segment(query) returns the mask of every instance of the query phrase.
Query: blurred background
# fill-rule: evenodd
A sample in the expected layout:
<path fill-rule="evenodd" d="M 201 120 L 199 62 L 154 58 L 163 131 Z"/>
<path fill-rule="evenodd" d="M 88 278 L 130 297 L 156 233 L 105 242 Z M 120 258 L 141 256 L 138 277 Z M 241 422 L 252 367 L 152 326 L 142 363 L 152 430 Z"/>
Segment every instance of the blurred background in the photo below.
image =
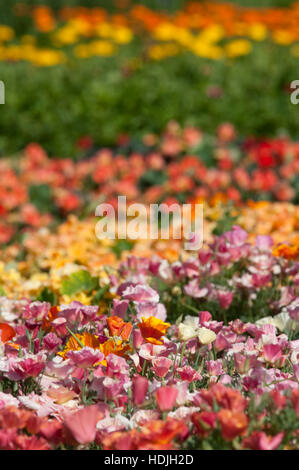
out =
<path fill-rule="evenodd" d="M 139 138 L 145 133 L 160 133 L 171 119 L 185 126 L 199 126 L 204 132 L 213 133 L 220 123 L 230 122 L 238 129 L 239 135 L 271 137 L 283 135 L 298 138 L 298 108 L 290 103 L 290 83 L 299 77 L 299 3 L 288 0 L 237 0 L 228 2 L 216 1 L 149 0 L 145 1 L 119 0 L 36 0 L 18 1 L 6 0 L 0 8 L 0 78 L 6 85 L 6 104 L 0 108 L 0 156 L 10 155 L 21 151 L 32 141 L 39 143 L 51 156 L 76 158 L 79 152 L 78 143 L 88 148 L 90 142 L 96 147 L 112 145 L 124 134 Z"/>

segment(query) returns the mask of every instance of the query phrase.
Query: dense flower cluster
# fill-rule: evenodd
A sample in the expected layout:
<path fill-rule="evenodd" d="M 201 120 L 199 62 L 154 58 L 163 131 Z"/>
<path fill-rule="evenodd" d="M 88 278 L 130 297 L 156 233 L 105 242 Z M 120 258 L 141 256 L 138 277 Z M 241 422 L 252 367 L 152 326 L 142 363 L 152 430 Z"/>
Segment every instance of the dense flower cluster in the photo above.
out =
<path fill-rule="evenodd" d="M 183 51 L 188 51 L 198 56 L 211 59 L 232 58 L 250 54 L 253 42 L 269 40 L 281 46 L 292 46 L 291 51 L 295 56 L 299 55 L 298 42 L 299 38 L 297 24 L 299 12 L 298 3 L 282 9 L 275 8 L 261 9 L 246 8 L 227 4 L 206 2 L 202 3 L 190 2 L 182 10 L 172 14 L 153 11 L 142 5 L 133 6 L 126 12 L 111 15 L 104 8 L 64 8 L 57 12 L 46 6 L 39 6 L 33 9 L 21 4 L 15 8 L 16 17 L 27 16 L 32 18 L 34 34 L 29 30 L 28 34 L 23 34 L 16 42 L 14 29 L 6 25 L 0 25 L 0 60 L 18 61 L 23 60 L 29 61 L 38 66 L 50 66 L 67 62 L 70 51 L 75 57 L 84 58 L 95 56 L 107 57 L 116 54 L 120 47 L 141 38 L 146 56 L 151 59 L 160 60 L 166 57 L 176 55 Z M 42 36 L 43 43 L 48 43 L 47 48 L 39 43 L 38 36 Z"/>
<path fill-rule="evenodd" d="M 29 144 L 20 159 L 0 159 L 0 243 L 7 243 L 15 240 L 20 234 L 60 222 L 67 214 L 93 215 L 95 206 L 102 201 L 117 205 L 117 195 L 126 195 L 128 202 L 137 200 L 146 204 L 163 202 L 169 204 L 176 202 L 198 203 L 206 201 L 212 208 L 228 201 L 234 202 L 239 206 L 246 200 L 275 200 L 289 202 L 298 200 L 298 181 L 299 145 L 287 138 L 261 140 L 253 139 L 240 139 L 232 125 L 228 123 L 219 126 L 216 136 L 212 137 L 193 127 L 180 128 L 177 123 L 171 122 L 161 136 L 146 134 L 141 143 L 134 144 L 128 136 L 123 135 L 114 149 L 94 149 L 90 138 L 82 137 L 78 143 L 84 158 L 76 162 L 70 159 L 50 159 L 40 145 Z M 281 228 L 294 233 L 298 230 L 298 210 L 285 206 L 285 223 Z M 209 220 L 217 220 L 221 215 L 216 209 Z M 271 227 L 264 231 L 255 233 L 271 233 Z M 283 236 L 277 241 L 286 241 Z"/>
<path fill-rule="evenodd" d="M 298 449 L 299 403 L 299 357 L 298 334 L 299 330 L 298 263 L 272 254 L 272 239 L 268 236 L 258 236 L 253 244 L 248 244 L 246 232 L 238 226 L 216 238 L 195 256 L 171 263 L 154 254 L 151 258 L 130 257 L 120 264 L 118 270 L 99 277 L 90 286 L 84 277 L 76 290 L 89 292 L 92 306 L 77 300 L 56 304 L 53 297 L 46 301 L 0 298 L 0 331 L 1 335 L 0 448 L 5 449 L 59 449 L 82 448 L 105 449 L 206 449 L 217 448 L 270 450 L 279 448 Z"/>

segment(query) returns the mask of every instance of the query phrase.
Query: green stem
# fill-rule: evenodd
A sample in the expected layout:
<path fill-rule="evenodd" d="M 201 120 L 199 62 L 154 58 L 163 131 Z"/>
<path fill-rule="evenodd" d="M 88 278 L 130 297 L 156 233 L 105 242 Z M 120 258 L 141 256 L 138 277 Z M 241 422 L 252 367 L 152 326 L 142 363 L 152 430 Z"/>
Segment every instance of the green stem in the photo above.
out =
<path fill-rule="evenodd" d="M 191 306 L 182 302 L 181 301 L 181 305 L 186 308 L 192 311 L 197 314 L 199 313 L 199 310 L 194 307 Z"/>
<path fill-rule="evenodd" d="M 179 366 L 180 367 L 182 366 L 183 356 L 185 351 L 186 341 L 182 344 L 184 345 L 182 347 L 180 359 Z"/>
<path fill-rule="evenodd" d="M 81 347 L 82 348 L 84 348 L 84 345 L 83 344 L 71 330 L 66 326 L 67 331 L 69 332 Z"/>
<path fill-rule="evenodd" d="M 142 372 L 142 376 L 146 376 L 145 375 L 147 365 L 147 361 L 145 360 L 144 360 Z"/>

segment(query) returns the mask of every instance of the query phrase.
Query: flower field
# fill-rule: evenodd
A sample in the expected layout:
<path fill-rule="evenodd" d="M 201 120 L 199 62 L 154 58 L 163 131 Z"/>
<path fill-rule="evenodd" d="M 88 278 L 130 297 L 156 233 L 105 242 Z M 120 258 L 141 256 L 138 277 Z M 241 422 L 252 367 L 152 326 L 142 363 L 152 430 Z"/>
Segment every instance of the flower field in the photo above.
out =
<path fill-rule="evenodd" d="M 264 8 L 240 3 L 169 1 L 163 9 L 154 2 L 76 2 L 9 2 L 0 14 L 0 78 L 5 84 L 5 105 L 0 108 L 0 450 L 151 450 L 299 450 L 299 166 L 298 107 L 290 102 L 290 83 L 297 77 L 299 2 L 267 1 Z M 119 212 L 118 197 L 125 196 L 128 205 L 143 204 L 147 218 L 154 203 L 165 212 L 174 205 L 190 207 L 194 224 L 197 205 L 203 208 L 203 242 L 201 248 L 186 249 L 181 220 L 165 236 L 162 218 L 156 238 L 143 218 L 138 236 L 122 236 L 123 225 L 118 224 L 114 239 L 98 237 L 98 225 L 106 219 L 96 211 L 101 203 Z"/>

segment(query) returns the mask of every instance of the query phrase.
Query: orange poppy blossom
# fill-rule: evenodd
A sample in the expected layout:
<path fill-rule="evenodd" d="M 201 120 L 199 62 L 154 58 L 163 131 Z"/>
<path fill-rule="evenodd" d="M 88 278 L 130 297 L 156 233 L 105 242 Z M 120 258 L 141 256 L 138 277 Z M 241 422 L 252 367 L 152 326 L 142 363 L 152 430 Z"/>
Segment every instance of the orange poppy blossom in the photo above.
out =
<path fill-rule="evenodd" d="M 44 331 L 53 330 L 51 323 L 57 318 L 59 310 L 59 308 L 60 307 L 54 306 L 49 309 L 48 315 L 47 317 L 43 319 L 42 326 L 42 328 Z"/>
<path fill-rule="evenodd" d="M 221 432 L 222 436 L 225 440 L 229 441 L 233 440 L 236 436 L 244 435 L 247 429 L 249 421 L 247 416 L 243 412 L 239 411 L 233 411 L 226 409 L 222 409 L 218 414 L 218 419 L 220 423 L 221 427 Z"/>
<path fill-rule="evenodd" d="M 277 257 L 282 257 L 289 260 L 294 260 L 294 261 L 299 259 L 299 243 L 294 242 L 296 243 L 290 245 L 283 243 L 280 244 L 273 249 L 273 255 Z"/>
<path fill-rule="evenodd" d="M 167 418 L 167 421 L 159 420 L 152 420 L 142 426 L 140 432 L 133 429 L 130 431 L 116 431 L 109 434 L 102 439 L 102 442 L 104 450 L 122 450 L 126 449 L 133 450 L 151 450 L 155 449 L 160 450 L 167 450 L 174 449 L 174 439 L 184 439 L 188 433 L 188 426 L 182 421 L 172 418 Z"/>
<path fill-rule="evenodd" d="M 99 348 L 102 353 L 107 357 L 111 353 L 121 357 L 127 358 L 127 352 L 133 351 L 130 345 L 129 344 L 125 344 L 120 340 L 108 339 L 107 341 L 101 344 Z M 102 365 L 106 365 L 106 361 L 102 361 Z"/>
<path fill-rule="evenodd" d="M 107 319 L 108 328 L 110 336 L 116 336 L 121 337 L 123 341 L 128 341 L 132 331 L 132 323 L 130 322 L 126 322 L 121 318 L 117 316 L 112 316 Z"/>
<path fill-rule="evenodd" d="M 69 351 L 77 351 L 81 349 L 82 349 L 80 342 L 84 347 L 86 346 L 94 349 L 98 349 L 100 345 L 98 338 L 94 335 L 88 332 L 83 332 L 83 334 L 76 334 L 68 339 L 63 351 L 58 352 L 57 354 L 65 359 L 67 358 L 67 355 Z M 77 337 L 78 341 L 74 338 Z"/>
<path fill-rule="evenodd" d="M 169 323 L 166 323 L 155 317 L 151 316 L 147 318 L 142 317 L 142 321 L 136 326 L 138 326 L 145 341 L 157 345 L 162 345 L 164 341 L 160 338 L 165 335 L 170 325 Z"/>
<path fill-rule="evenodd" d="M 15 336 L 16 332 L 11 326 L 5 323 L 0 323 L 0 335 L 1 341 L 5 343 L 9 341 Z"/>

